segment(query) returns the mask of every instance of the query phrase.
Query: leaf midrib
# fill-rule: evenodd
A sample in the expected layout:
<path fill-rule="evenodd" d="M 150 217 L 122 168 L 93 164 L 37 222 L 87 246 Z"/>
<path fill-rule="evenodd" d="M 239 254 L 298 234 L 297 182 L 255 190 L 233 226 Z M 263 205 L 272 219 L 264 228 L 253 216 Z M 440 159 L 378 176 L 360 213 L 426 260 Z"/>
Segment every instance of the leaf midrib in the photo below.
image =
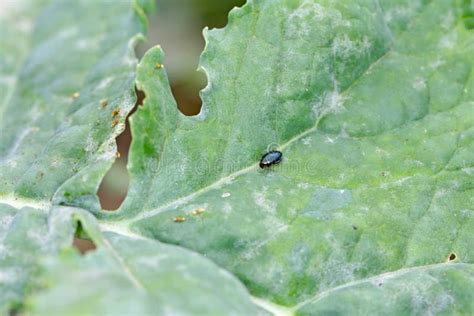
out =
<path fill-rule="evenodd" d="M 396 270 L 384 272 L 379 274 L 338 285 L 327 289 L 318 293 L 312 297 L 297 304 L 292 306 L 286 306 L 278 304 L 263 298 L 252 296 L 252 299 L 255 304 L 277 315 L 291 315 L 306 305 L 316 302 L 338 291 L 369 282 L 377 280 L 381 278 L 394 278 L 403 275 L 407 273 L 451 266 L 469 267 L 474 265 L 472 263 L 462 262 L 439 262 L 437 263 L 407 267 Z M 114 225 L 107 225 L 99 223 L 101 230 L 111 232 L 134 239 L 139 239 L 155 241 L 155 239 L 135 234 L 135 233 L 123 229 Z M 132 278 L 138 280 L 134 275 L 132 270 L 124 271 L 130 274 Z M 110 250 L 116 252 L 110 244 L 109 244 Z M 126 265 L 121 264 L 122 268 L 127 269 Z M 228 270 L 218 265 L 221 269 Z M 267 308 L 271 305 L 271 310 Z"/>
<path fill-rule="evenodd" d="M 430 264 L 425 265 L 409 267 L 401 269 L 383 273 L 373 276 L 367 278 L 361 279 L 343 284 L 318 293 L 318 294 L 311 298 L 307 300 L 303 301 L 292 307 L 295 311 L 301 308 L 305 305 L 316 302 L 322 299 L 335 292 L 354 286 L 368 282 L 374 281 L 381 278 L 394 278 L 410 272 L 420 271 L 447 266 L 472 266 L 472 263 L 465 263 L 461 262 L 457 263 L 451 263 L 444 262 L 440 263 Z"/>
<path fill-rule="evenodd" d="M 120 219 L 121 225 L 128 226 L 136 222 L 159 214 L 167 209 L 181 205 L 196 197 L 222 185 L 229 182 L 235 178 L 248 172 L 254 169 L 258 166 L 258 162 L 257 162 L 226 176 L 192 193 L 169 202 L 156 208 L 140 212 L 130 218 Z M 371 63 L 362 74 L 358 77 L 339 94 L 343 95 L 367 75 L 371 69 L 393 51 L 393 37 L 390 39 L 392 40 L 391 44 L 385 52 Z M 332 113 L 329 111 L 323 111 L 312 127 L 301 133 L 295 136 L 279 147 L 284 149 L 318 129 L 320 122 L 326 115 Z M 407 24 L 407 27 L 397 35 L 399 37 L 410 29 L 409 26 L 418 18 L 419 18 L 426 9 L 432 3 L 428 3 L 424 10 L 419 11 Z M 105 222 L 116 222 L 116 220 L 111 219 L 109 220 L 101 220 Z M 387 23 L 385 21 L 385 27 L 390 30 Z M 380 11 L 383 15 L 383 10 Z"/>

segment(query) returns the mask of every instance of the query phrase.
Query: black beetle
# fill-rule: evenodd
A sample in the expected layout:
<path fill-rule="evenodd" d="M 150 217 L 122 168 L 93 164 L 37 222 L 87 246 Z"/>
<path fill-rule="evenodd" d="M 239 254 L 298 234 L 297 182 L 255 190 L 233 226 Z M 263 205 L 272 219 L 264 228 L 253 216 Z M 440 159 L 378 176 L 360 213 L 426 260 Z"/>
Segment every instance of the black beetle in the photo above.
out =
<path fill-rule="evenodd" d="M 260 168 L 264 168 L 272 166 L 272 165 L 280 163 L 283 155 L 282 152 L 275 150 L 271 150 L 262 156 L 262 157 L 259 164 Z"/>

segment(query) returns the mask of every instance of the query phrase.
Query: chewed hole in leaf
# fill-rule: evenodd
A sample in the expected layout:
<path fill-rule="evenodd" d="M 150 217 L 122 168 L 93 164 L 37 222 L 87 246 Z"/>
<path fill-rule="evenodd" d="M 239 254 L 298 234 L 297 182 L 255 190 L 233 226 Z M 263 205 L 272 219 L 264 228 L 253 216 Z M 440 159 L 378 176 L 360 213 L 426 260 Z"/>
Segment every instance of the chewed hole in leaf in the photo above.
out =
<path fill-rule="evenodd" d="M 94 243 L 92 241 L 75 237 L 73 241 L 73 246 L 82 254 L 84 254 L 88 252 L 96 249 L 96 247 Z"/>
<path fill-rule="evenodd" d="M 185 26 L 178 32 L 185 32 L 187 38 L 191 38 L 192 48 L 186 50 L 177 44 L 182 45 L 182 41 L 175 41 L 167 34 L 170 29 L 176 28 L 175 19 L 171 21 L 165 17 L 168 16 L 183 15 L 183 12 L 178 11 L 171 14 L 167 11 L 165 16 L 161 16 L 159 11 L 156 16 L 149 16 L 149 39 L 146 45 L 142 43 L 136 48 L 136 55 L 140 59 L 149 48 L 159 43 L 167 53 L 167 59 L 161 67 L 165 67 L 170 81 L 171 89 L 180 111 L 186 115 L 197 115 L 200 111 L 202 102 L 198 92 L 206 86 L 206 76 L 202 73 L 196 71 L 198 61 L 205 44 L 201 29 L 206 26 L 210 28 L 226 26 L 228 13 L 234 6 L 241 6 L 246 2 L 242 0 L 225 1 L 208 7 L 200 5 L 194 12 L 196 18 L 190 20 L 190 25 Z M 127 117 L 124 131 L 116 138 L 117 148 L 116 160 L 102 180 L 97 193 L 102 210 L 111 211 L 117 210 L 122 204 L 128 193 L 129 177 L 127 169 L 128 155 L 130 144 L 132 137 L 128 117 Z M 144 97 L 143 91 L 137 91 L 137 103 L 128 116 L 132 115 L 136 109 L 137 105 L 141 105 Z M 102 107 L 107 105 L 105 100 L 100 101 Z M 195 24 L 201 24 L 198 28 Z M 167 32 L 162 34 L 159 32 Z"/>
<path fill-rule="evenodd" d="M 455 253 L 451 253 L 448 258 L 448 261 L 452 261 L 456 260 L 457 257 Z"/>
<path fill-rule="evenodd" d="M 116 137 L 117 150 L 115 162 L 113 164 L 102 180 L 97 193 L 102 210 L 113 211 L 118 209 L 124 200 L 128 192 L 129 180 L 129 175 L 127 169 L 128 156 L 131 139 L 131 133 L 129 121 L 129 117 L 134 113 L 139 105 L 142 105 L 145 96 L 143 92 L 137 89 L 135 89 L 137 100 L 134 107 L 128 115 L 125 121 L 125 128 L 123 132 Z"/>
<path fill-rule="evenodd" d="M 204 73 L 196 71 L 200 55 L 204 48 L 205 43 L 202 33 L 204 26 L 210 29 L 224 27 L 227 23 L 227 17 L 230 10 L 234 7 L 239 7 L 245 4 L 245 0 L 229 0 L 225 1 L 212 1 L 208 2 L 196 1 L 173 1 L 173 5 L 162 5 L 167 9 L 159 10 L 154 14 L 149 16 L 148 41 L 139 45 L 137 49 L 137 55 L 140 59 L 148 49 L 158 44 L 163 48 L 166 56 L 164 63 L 173 95 L 181 113 L 188 116 L 196 115 L 201 111 L 202 101 L 198 92 L 207 85 L 207 79 Z"/>
<path fill-rule="evenodd" d="M 76 231 L 73 241 L 73 247 L 77 249 L 82 255 L 90 251 L 92 251 L 96 249 L 96 245 L 95 244 L 88 235 L 86 231 L 83 229 L 82 225 L 79 221 L 77 224 Z"/>

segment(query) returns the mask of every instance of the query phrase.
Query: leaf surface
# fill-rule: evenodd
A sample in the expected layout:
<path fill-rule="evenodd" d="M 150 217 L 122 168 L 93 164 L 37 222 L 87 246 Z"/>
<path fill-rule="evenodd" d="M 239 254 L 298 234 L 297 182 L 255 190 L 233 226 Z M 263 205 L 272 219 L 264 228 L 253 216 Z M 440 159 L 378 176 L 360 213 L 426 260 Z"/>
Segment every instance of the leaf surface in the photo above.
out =
<path fill-rule="evenodd" d="M 322 293 L 298 306 L 298 315 L 320 315 L 329 311 L 341 314 L 354 314 L 358 315 L 377 314 L 397 315 L 410 314 L 420 315 L 429 314 L 463 314 L 473 310 L 472 295 L 467 293 L 472 293 L 474 289 L 473 285 L 474 271 L 472 264 L 458 263 L 442 263 L 433 265 L 402 269 L 394 273 L 388 273 L 364 280 L 346 284 Z"/>
<path fill-rule="evenodd" d="M 95 194 L 102 177 L 115 159 L 116 149 L 115 138 L 124 128 L 125 117 L 135 104 L 134 86 L 136 59 L 133 50 L 136 42 L 144 31 L 144 13 L 136 1 L 121 1 L 115 5 L 105 1 L 68 2 L 64 1 L 37 1 L 30 7 L 30 3 L 25 1 L 8 1 L 2 5 L 8 14 L 1 18 L 1 28 L 5 35 L 1 37 L 2 52 L 4 56 L 0 76 L 8 83 L 2 91 L 0 114 L 0 173 L 2 177 L 0 184 L 0 194 L 11 198 L 22 197 L 61 204 L 85 206 L 93 211 L 100 209 Z"/>
<path fill-rule="evenodd" d="M 77 206 L 86 207 L 89 212 L 98 212 L 96 192 L 100 180 L 115 158 L 115 137 L 123 130 L 125 118 L 135 103 L 134 86 L 136 61 L 133 50 L 139 32 L 144 31 L 143 11 L 136 1 L 122 1 L 112 4 L 106 1 L 67 2 L 55 1 L 48 4 L 36 3 L 35 10 L 26 3 L 8 3 L 17 17 L 25 13 L 22 21 L 1 20 L 7 36 L 1 38 L 5 45 L 16 45 L 5 50 L 5 64 L 2 68 L 6 94 L 2 94 L 0 149 L 0 229 L 0 315 L 18 312 L 42 315 L 120 314 L 125 312 L 139 314 L 166 314 L 253 315 L 263 313 L 252 301 L 245 287 L 233 276 L 198 254 L 179 247 L 167 245 L 125 232 L 102 234 L 93 217 Z M 72 247 L 72 239 L 79 227 L 97 246 L 97 250 L 83 257 Z M 12 40 L 18 35 L 19 41 Z"/>
<path fill-rule="evenodd" d="M 38 263 L 38 258 L 56 253 L 65 248 L 70 247 L 75 229 L 72 218 L 72 212 L 68 209 L 59 207 L 54 210 L 30 207 L 16 208 L 0 202 L 0 315 L 7 315 L 10 310 L 16 308 L 22 300 L 24 291 L 28 284 L 31 276 L 37 271 Z"/>
<path fill-rule="evenodd" d="M 439 312 L 453 311 L 457 305 L 463 313 L 472 311 L 471 297 L 463 295 L 472 285 L 473 240 L 474 94 L 473 65 L 474 34 L 461 19 L 462 9 L 455 1 L 414 2 L 410 1 L 250 1 L 242 8 L 231 11 L 227 28 L 205 32 L 207 43 L 200 63 L 210 81 L 202 94 L 204 106 L 200 116 L 190 118 L 179 115 L 169 89 L 164 69 L 156 66 L 166 62 L 159 47 L 149 51 L 138 67 L 137 83 L 147 96 L 144 105 L 132 118 L 133 141 L 130 161 L 131 188 L 127 199 L 120 211 L 102 220 L 161 241 L 179 245 L 198 251 L 234 273 L 248 286 L 252 294 L 270 302 L 290 307 L 290 311 L 339 311 L 342 301 L 349 310 L 364 287 L 344 286 L 356 282 L 365 285 L 378 275 L 411 269 L 409 274 L 397 276 L 388 288 L 367 289 L 367 302 L 410 287 L 414 289 L 393 298 L 394 311 L 417 312 L 416 298 L 430 302 L 441 297 L 451 297 L 439 306 Z M 275 144 L 284 154 L 284 162 L 268 170 L 258 169 L 259 158 Z M 411 282 L 413 274 L 421 279 L 432 276 L 445 285 L 428 287 Z M 432 273 L 417 267 L 441 264 Z M 324 300 L 310 301 L 322 293 L 329 293 Z M 187 220 L 178 224 L 172 220 L 181 215 Z M 333 289 L 345 287 L 343 295 Z M 370 311 L 369 307 L 361 307 L 360 312 Z"/>
<path fill-rule="evenodd" d="M 226 28 L 204 32 L 207 42 L 200 66 L 210 80 L 202 95 L 204 106 L 200 116 L 189 118 L 179 114 L 166 77 L 166 61 L 160 48 L 150 49 L 138 66 L 135 83 L 146 94 L 145 104 L 131 117 L 133 137 L 129 168 L 131 179 L 129 196 L 119 211 L 110 214 L 100 211 L 95 194 L 101 178 L 113 162 L 116 150 L 114 141 L 134 103 L 135 61 L 133 49 L 138 33 L 144 31 L 142 6 L 137 2 L 59 1 L 14 4 L 22 19 L 14 20 L 0 12 L 1 49 L 0 146 L 0 314 L 16 310 L 28 293 L 26 311 L 35 314 L 160 313 L 254 314 L 260 312 L 254 303 L 276 314 L 366 313 L 435 314 L 473 314 L 474 202 L 474 79 L 472 74 L 474 43 L 470 11 L 466 1 L 357 0 L 353 1 L 270 0 L 250 1 L 243 7 L 232 11 Z M 79 221 L 99 249 L 81 257 L 70 246 Z M 259 158 L 274 147 L 284 152 L 282 163 L 265 170 L 258 169 Z M 241 280 L 252 294 L 253 299 L 234 276 Z"/>
<path fill-rule="evenodd" d="M 54 255 L 71 245 L 75 230 L 69 211 L 57 204 L 83 205 L 94 211 L 98 209 L 96 193 L 100 180 L 115 159 L 115 137 L 123 130 L 125 117 L 135 103 L 134 87 L 136 60 L 133 49 L 139 34 L 145 30 L 144 15 L 138 3 L 123 1 L 114 4 L 104 1 L 1 1 L 0 6 L 0 253 L 0 314 L 6 314 L 20 306 L 31 276 L 37 271 L 39 258 Z M 121 113 L 115 117 L 110 114 L 116 109 Z"/>
<path fill-rule="evenodd" d="M 83 211 L 77 214 L 84 229 L 98 247 L 96 251 L 91 252 L 82 257 L 75 251 L 64 252 L 58 257 L 53 257 L 43 262 L 41 276 L 37 282 L 39 289 L 28 299 L 28 313 L 32 315 L 98 315 L 114 315 L 121 314 L 150 315 L 154 314 L 165 315 L 256 315 L 262 313 L 251 300 L 245 287 L 233 276 L 202 256 L 179 247 L 163 244 L 157 241 L 141 237 L 112 233 L 102 234 L 94 218 Z"/>

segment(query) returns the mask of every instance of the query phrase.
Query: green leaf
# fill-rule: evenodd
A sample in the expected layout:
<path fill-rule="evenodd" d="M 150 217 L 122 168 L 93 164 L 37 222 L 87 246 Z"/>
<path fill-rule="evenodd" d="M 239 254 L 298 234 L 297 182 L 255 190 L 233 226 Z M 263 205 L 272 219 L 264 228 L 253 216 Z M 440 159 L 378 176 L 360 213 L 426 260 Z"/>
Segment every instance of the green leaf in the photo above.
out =
<path fill-rule="evenodd" d="M 0 315 L 7 315 L 9 310 L 19 305 L 22 300 L 23 293 L 31 275 L 36 271 L 39 257 L 50 254 L 54 254 L 63 249 L 71 246 L 73 236 L 75 229 L 72 218 L 73 213 L 70 209 L 59 207 L 48 209 L 25 207 L 18 209 L 0 202 Z"/>
<path fill-rule="evenodd" d="M 113 4 L 103 1 L 7 1 L 0 4 L 0 159 L 0 314 L 5 314 L 20 303 L 30 277 L 37 268 L 38 259 L 45 255 L 54 254 L 71 244 L 75 228 L 68 219 L 69 211 L 57 207 L 58 203 L 90 206 L 91 211 L 97 210 L 98 205 L 95 193 L 102 177 L 115 159 L 115 137 L 123 130 L 125 118 L 135 103 L 134 88 L 136 60 L 133 49 L 145 25 L 144 14 L 136 2 L 121 1 Z M 121 113 L 113 119 L 111 112 L 118 109 Z M 112 128 L 115 119 L 118 124 Z"/>
<path fill-rule="evenodd" d="M 123 314 L 146 315 L 156 314 L 187 315 L 221 315 L 225 314 L 242 315 L 255 315 L 260 313 L 250 299 L 247 291 L 237 279 L 208 260 L 197 254 L 176 246 L 172 246 L 138 236 L 128 236 L 112 233 L 101 233 L 94 219 L 86 213 L 82 213 L 81 222 L 86 231 L 98 247 L 97 251 L 89 253 L 82 257 L 76 252 L 63 252 L 59 258 L 52 258 L 44 262 L 42 275 L 38 282 L 44 289 L 28 300 L 29 313 L 33 315 L 100 315 L 107 314 L 112 315 Z"/>
<path fill-rule="evenodd" d="M 204 314 L 221 315 L 225 313 L 244 315 L 263 313 L 252 302 L 245 288 L 237 279 L 200 255 L 179 247 L 164 244 L 138 236 L 112 233 L 101 233 L 94 217 L 82 210 L 65 207 L 56 207 L 50 210 L 25 207 L 19 210 L 7 205 L 1 204 L 0 238 L 2 242 L 0 268 L 0 314 L 6 314 L 11 309 L 20 308 L 24 289 L 30 294 L 26 304 L 27 314 L 38 315 L 68 315 L 133 313 L 142 315 L 155 313 Z M 78 223 L 97 246 L 97 250 L 82 257 L 71 246 L 73 235 Z M 28 280 L 35 276 L 33 284 Z M 42 262 L 38 265 L 38 257 Z"/>
<path fill-rule="evenodd" d="M 452 314 L 464 314 L 473 310 L 472 296 L 467 293 L 472 293 L 474 289 L 474 269 L 472 264 L 458 263 L 451 264 L 447 263 L 404 269 L 391 273 L 384 274 L 371 278 L 342 285 L 320 293 L 315 297 L 298 306 L 298 315 L 320 315 L 330 311 L 336 314 L 355 314 L 359 315 L 380 314 L 383 310 L 383 314 L 396 315 L 413 314 L 417 315 L 430 313 L 435 314 L 445 313 Z"/>
<path fill-rule="evenodd" d="M 205 255 L 240 278 L 263 305 L 277 303 L 303 313 L 360 310 L 361 315 L 371 309 L 365 304 L 387 296 L 393 300 L 381 311 L 416 313 L 426 304 L 434 303 L 436 312 L 473 312 L 472 298 L 467 294 L 474 284 L 471 265 L 474 259 L 473 183 L 474 153 L 474 80 L 472 75 L 474 34 L 462 21 L 460 3 L 452 1 L 415 2 L 409 1 L 282 1 L 250 1 L 242 8 L 231 11 L 227 28 L 205 32 L 207 42 L 200 66 L 208 74 L 209 84 L 202 94 L 204 106 L 200 116 L 188 118 L 179 114 L 171 94 L 164 69 L 156 66 L 166 63 L 159 48 L 154 48 L 145 55 L 138 68 L 137 84 L 146 94 L 145 103 L 132 118 L 133 139 L 130 164 L 131 188 L 122 209 L 113 214 L 100 214 L 103 221 L 161 241 L 186 247 Z M 283 152 L 284 162 L 267 170 L 258 169 L 259 158 L 274 144 Z M 388 287 L 370 289 L 370 281 L 386 274 L 396 276 Z M 440 286 L 411 282 L 430 277 L 440 280 Z M 187 220 L 178 224 L 172 220 L 181 215 Z M 361 303 L 358 299 L 361 290 L 367 295 Z"/>
<path fill-rule="evenodd" d="M 0 114 L 0 172 L 1 176 L 0 195 L 13 197 L 18 196 L 60 204 L 79 205 L 95 210 L 100 209 L 95 194 L 102 177 L 114 161 L 116 150 L 115 137 L 123 131 L 125 118 L 135 103 L 134 87 L 136 60 L 133 49 L 144 30 L 144 16 L 140 6 L 134 1 L 124 1 L 114 4 L 104 1 L 65 2 L 57 0 L 44 5 L 40 1 L 31 6 L 29 2 L 6 1 L 5 16 L 1 16 L 2 42 L 2 65 L 0 76 L 7 84 L 2 91 Z M 113 111 L 120 112 L 114 118 Z"/>
<path fill-rule="evenodd" d="M 261 313 L 251 300 L 245 288 L 237 279 L 200 255 L 178 247 L 165 245 L 153 240 L 115 233 L 101 234 L 93 218 L 83 210 L 56 205 L 65 204 L 88 207 L 93 212 L 98 209 L 95 193 L 100 180 L 115 158 L 115 138 L 123 129 L 125 118 L 135 103 L 134 86 L 136 63 L 133 50 L 139 32 L 143 31 L 143 13 L 135 2 L 110 3 L 103 1 L 70 2 L 55 1 L 43 9 L 38 2 L 37 10 L 28 11 L 28 7 L 17 9 L 25 14 L 23 24 L 9 28 L 16 21 L 2 20 L 2 29 L 8 32 L 5 43 L 16 45 L 5 51 L 7 67 L 2 67 L 2 78 L 7 78 L 6 95 L 2 95 L 0 149 L 1 196 L 0 203 L 0 315 L 26 310 L 30 314 L 80 315 L 101 313 L 112 314 L 131 312 L 142 314 L 160 313 L 187 314 L 205 313 L 215 315 L 230 313 L 242 315 Z M 82 258 L 72 246 L 72 240 L 79 222 L 99 248 Z M 88 12 L 86 18 L 76 19 L 79 12 Z M 114 118 L 112 111 L 120 111 Z M 13 41 L 17 35 L 21 41 Z"/>
<path fill-rule="evenodd" d="M 160 48 L 152 48 L 138 65 L 136 84 L 146 94 L 145 104 L 131 117 L 133 137 L 130 158 L 131 185 L 128 198 L 118 212 L 100 212 L 95 194 L 99 182 L 112 163 L 116 150 L 114 141 L 134 103 L 135 61 L 133 46 L 144 28 L 143 11 L 148 3 L 91 1 L 70 2 L 55 0 L 49 4 L 13 2 L 15 16 L 0 14 L 1 56 L 0 165 L 0 314 L 21 309 L 38 314 L 114 314 L 119 313 L 258 314 L 256 304 L 275 314 L 368 313 L 405 314 L 473 314 L 474 260 L 473 180 L 474 160 L 474 35 L 470 21 L 470 8 L 466 1 L 359 0 L 355 1 L 270 0 L 252 1 L 231 12 L 227 28 L 204 32 L 207 42 L 200 64 L 210 82 L 201 95 L 205 106 L 198 117 L 184 117 L 178 112 L 162 65 L 167 63 Z M 78 222 L 98 248 L 82 257 L 70 247 Z M 285 155 L 282 163 L 265 170 L 258 169 L 259 157 L 276 146 Z M 242 280 L 254 297 L 250 296 L 235 277 Z M 111 112 L 119 108 L 118 124 Z"/>

